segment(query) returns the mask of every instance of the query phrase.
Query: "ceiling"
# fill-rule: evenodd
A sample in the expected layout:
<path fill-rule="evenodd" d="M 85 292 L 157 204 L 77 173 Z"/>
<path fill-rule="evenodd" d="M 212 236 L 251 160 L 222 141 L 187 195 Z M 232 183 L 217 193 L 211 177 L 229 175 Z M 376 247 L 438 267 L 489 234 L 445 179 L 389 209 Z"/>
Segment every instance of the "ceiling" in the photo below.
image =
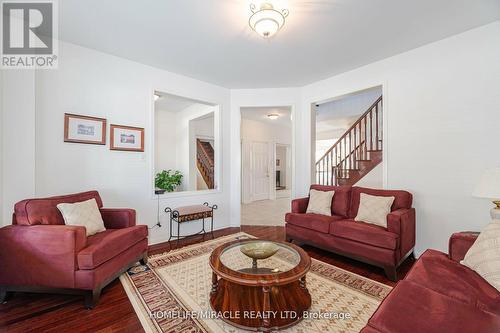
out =
<path fill-rule="evenodd" d="M 155 109 L 158 110 L 173 112 L 179 112 L 195 104 L 200 104 L 208 105 L 210 104 L 183 97 L 162 92 L 157 91 L 154 93 L 161 97 L 155 101 Z"/>
<path fill-rule="evenodd" d="M 250 0 L 185 0 L 181 1 L 135 0 L 59 0 L 59 35 L 62 40 L 219 85 L 230 88 L 257 88 L 301 86 L 420 46 L 500 19 L 500 0 L 309 0 L 277 0 L 272 2 L 288 7 L 290 13 L 283 29 L 274 37 L 268 40 L 261 38 L 248 27 Z"/>
<path fill-rule="evenodd" d="M 291 107 L 241 107 L 241 118 L 246 119 L 263 122 L 268 124 L 282 126 L 291 127 Z M 271 119 L 266 115 L 270 114 L 277 114 L 280 116 L 276 119 Z"/>

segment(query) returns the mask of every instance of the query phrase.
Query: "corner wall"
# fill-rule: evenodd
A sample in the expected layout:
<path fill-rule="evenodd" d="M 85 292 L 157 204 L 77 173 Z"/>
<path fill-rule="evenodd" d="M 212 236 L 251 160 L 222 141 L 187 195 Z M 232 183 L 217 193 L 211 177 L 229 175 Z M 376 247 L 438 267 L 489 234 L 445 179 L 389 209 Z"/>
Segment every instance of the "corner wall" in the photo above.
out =
<path fill-rule="evenodd" d="M 229 137 L 230 123 L 230 93 L 227 89 L 178 75 L 162 70 L 78 46 L 62 42 L 60 46 L 59 66 L 57 70 L 36 71 L 36 196 L 46 196 L 98 189 L 106 207 L 131 207 L 137 210 L 138 223 L 153 226 L 157 218 L 157 202 L 153 192 L 154 174 L 153 147 L 154 143 L 153 94 L 155 90 L 221 105 L 222 136 Z M 167 195 L 160 201 L 160 212 L 167 206 L 173 207 L 192 204 L 201 204 L 206 201 L 219 207 L 214 221 L 216 229 L 231 226 L 230 213 L 230 145 L 223 145 L 221 168 L 223 172 L 221 190 L 215 193 Z M 67 143 L 63 141 L 63 115 L 66 112 L 107 118 L 108 124 L 107 144 L 103 146 L 97 145 Z M 109 146 L 109 124 L 129 125 L 145 128 L 145 152 L 110 151 Z M 150 244 L 168 240 L 168 221 L 166 213 L 161 213 L 163 227 L 150 230 Z M 187 234 L 201 229 L 200 222 L 183 224 L 180 231 Z M 23 127 L 15 126 L 17 131 Z"/>
<path fill-rule="evenodd" d="M 31 70 L 2 70 L 2 90 L 1 99 L 2 106 L 1 137 L 2 148 L 1 150 L 2 192 L 0 204 L 2 208 L 2 219 L 0 226 L 11 224 L 13 209 L 15 203 L 20 200 L 34 196 L 35 192 L 35 95 L 35 72 Z"/>
<path fill-rule="evenodd" d="M 416 253 L 421 254 L 427 247 L 447 251 L 448 237 L 454 232 L 464 230 L 481 230 L 489 221 L 490 202 L 471 197 L 472 191 L 482 172 L 487 168 L 500 165 L 500 155 L 497 147 L 500 137 L 497 120 L 500 113 L 500 21 L 493 23 L 410 51 L 304 87 L 302 91 L 301 109 L 304 125 L 298 141 L 308 143 L 298 151 L 297 188 L 299 196 L 306 194 L 310 179 L 310 103 L 374 86 L 383 84 L 384 94 L 384 113 L 387 123 L 387 138 L 384 149 L 387 177 L 387 188 L 409 190 L 414 196 L 414 203 L 417 213 L 417 238 Z"/>

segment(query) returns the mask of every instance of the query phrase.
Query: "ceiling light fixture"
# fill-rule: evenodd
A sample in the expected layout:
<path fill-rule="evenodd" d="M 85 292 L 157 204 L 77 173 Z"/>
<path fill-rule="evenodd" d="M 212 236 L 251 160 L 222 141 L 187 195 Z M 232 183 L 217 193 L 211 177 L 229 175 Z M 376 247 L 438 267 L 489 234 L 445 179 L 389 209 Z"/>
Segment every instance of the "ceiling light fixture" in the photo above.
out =
<path fill-rule="evenodd" d="M 156 101 L 162 97 L 158 94 L 156 92 L 154 95 L 154 101 Z"/>
<path fill-rule="evenodd" d="M 278 118 L 279 116 L 279 114 L 275 113 L 271 113 L 273 114 L 268 114 L 267 116 L 269 119 L 274 120 Z"/>
<path fill-rule="evenodd" d="M 258 10 L 255 4 L 251 4 L 250 7 L 252 14 L 249 19 L 249 23 L 250 27 L 260 35 L 265 38 L 269 38 L 276 34 L 282 27 L 285 23 L 285 19 L 289 13 L 288 9 L 283 9 L 280 11 L 276 10 L 272 4 L 268 2 L 263 2 Z"/>

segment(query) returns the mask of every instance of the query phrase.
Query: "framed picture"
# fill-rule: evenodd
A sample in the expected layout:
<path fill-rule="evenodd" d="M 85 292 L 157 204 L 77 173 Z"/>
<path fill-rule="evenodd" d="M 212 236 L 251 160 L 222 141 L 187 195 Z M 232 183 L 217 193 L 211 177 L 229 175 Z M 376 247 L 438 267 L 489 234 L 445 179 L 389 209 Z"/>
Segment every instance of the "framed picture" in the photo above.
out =
<path fill-rule="evenodd" d="M 280 166 L 280 159 L 276 159 L 276 166 Z"/>
<path fill-rule="evenodd" d="M 106 145 L 106 119 L 72 114 L 65 113 L 64 118 L 64 141 L 67 142 Z"/>
<path fill-rule="evenodd" d="M 110 132 L 111 138 L 110 149 L 113 150 L 133 151 L 144 152 L 144 128 L 133 127 L 129 126 L 125 126 L 110 124 Z"/>

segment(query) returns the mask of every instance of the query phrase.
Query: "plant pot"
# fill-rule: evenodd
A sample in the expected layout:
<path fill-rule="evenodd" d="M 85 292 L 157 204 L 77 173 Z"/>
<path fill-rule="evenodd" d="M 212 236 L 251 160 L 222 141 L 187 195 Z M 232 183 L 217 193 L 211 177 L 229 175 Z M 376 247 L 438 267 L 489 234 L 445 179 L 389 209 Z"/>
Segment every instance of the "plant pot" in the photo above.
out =
<path fill-rule="evenodd" d="M 160 195 L 165 193 L 167 191 L 164 189 L 155 189 L 154 193 L 157 195 Z"/>

